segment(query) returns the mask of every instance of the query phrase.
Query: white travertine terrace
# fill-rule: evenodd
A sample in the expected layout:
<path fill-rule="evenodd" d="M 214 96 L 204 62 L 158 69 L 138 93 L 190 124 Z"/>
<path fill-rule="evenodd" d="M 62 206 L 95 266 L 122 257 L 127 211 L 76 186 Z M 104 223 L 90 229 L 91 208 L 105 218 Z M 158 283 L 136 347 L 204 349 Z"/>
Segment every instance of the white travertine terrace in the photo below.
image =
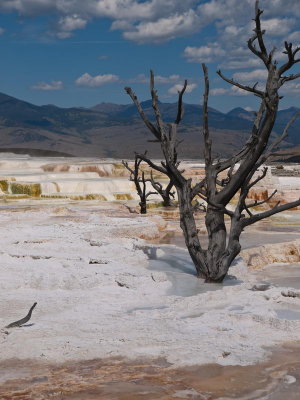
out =
<path fill-rule="evenodd" d="M 60 362 L 68 360 L 85 360 L 104 357 L 119 356 L 134 358 L 141 356 L 164 357 L 174 365 L 191 365 L 216 362 L 224 365 L 235 364 L 245 365 L 261 361 L 267 354 L 266 347 L 300 339 L 300 298 L 282 296 L 282 287 L 273 285 L 266 291 L 251 290 L 259 281 L 258 275 L 247 268 L 241 259 L 229 270 L 232 277 L 225 284 L 206 287 L 191 274 L 193 267 L 186 250 L 166 245 L 155 246 L 147 244 L 146 240 L 158 238 L 166 223 L 159 217 L 130 215 L 125 208 L 115 202 L 63 203 L 58 199 L 45 203 L 37 201 L 34 206 L 25 198 L 18 203 L 11 202 L 3 195 L 0 204 L 1 265 L 0 278 L 0 361 L 16 358 Z M 11 184 L 41 184 L 42 194 L 94 193 L 98 192 L 114 200 L 116 192 L 134 194 L 134 188 L 120 170 L 120 163 L 114 160 L 42 159 L 6 156 L 0 159 L 0 184 L 4 179 Z M 7 330 L 3 327 L 24 316 L 35 300 L 38 304 L 31 321 L 32 326 Z M 281 187 L 299 186 L 297 180 L 274 177 Z M 283 252 L 278 244 L 268 248 L 268 255 L 278 255 Z M 198 174 L 202 174 L 200 165 L 188 163 L 186 167 Z M 292 283 L 300 280 L 299 265 L 293 273 Z M 177 289 L 188 281 L 190 296 L 185 295 L 187 288 Z M 263 245 L 268 235 L 258 231 Z M 291 214 L 285 213 L 286 220 L 296 223 Z M 174 262 L 177 266 L 174 272 L 167 269 Z M 269 174 L 267 178 L 271 186 L 273 177 Z M 284 245 L 293 250 L 294 245 Z M 86 170 L 97 169 L 100 173 Z M 150 261 L 147 254 L 153 255 Z M 247 254 L 251 258 L 251 250 Z"/>

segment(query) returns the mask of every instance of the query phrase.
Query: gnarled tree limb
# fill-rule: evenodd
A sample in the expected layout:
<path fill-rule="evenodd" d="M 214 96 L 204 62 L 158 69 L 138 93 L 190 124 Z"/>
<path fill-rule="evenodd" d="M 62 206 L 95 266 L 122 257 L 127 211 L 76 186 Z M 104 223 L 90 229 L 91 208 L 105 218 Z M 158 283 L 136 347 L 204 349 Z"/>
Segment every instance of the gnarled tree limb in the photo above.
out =
<path fill-rule="evenodd" d="M 4 328 L 10 329 L 8 328 L 20 327 L 26 323 L 31 319 L 31 316 L 34 308 L 36 307 L 37 303 L 35 302 L 30 309 L 28 313 L 25 317 L 21 319 L 11 323 Z"/>

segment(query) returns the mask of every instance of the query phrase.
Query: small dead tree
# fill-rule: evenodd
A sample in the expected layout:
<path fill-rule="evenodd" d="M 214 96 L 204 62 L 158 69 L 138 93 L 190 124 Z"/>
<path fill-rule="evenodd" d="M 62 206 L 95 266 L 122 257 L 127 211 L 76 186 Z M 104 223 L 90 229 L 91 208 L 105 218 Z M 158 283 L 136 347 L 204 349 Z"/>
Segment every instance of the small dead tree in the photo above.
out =
<path fill-rule="evenodd" d="M 147 191 L 147 185 L 146 183 L 151 179 L 146 179 L 145 177 L 145 173 L 143 170 L 140 177 L 140 165 L 143 160 L 137 154 L 135 157 L 134 168 L 129 167 L 128 162 L 122 160 L 122 163 L 130 173 L 130 181 L 133 181 L 135 185 L 138 195 L 140 198 L 140 203 L 139 201 L 140 209 L 140 213 L 142 214 L 146 214 L 147 212 L 147 200 L 149 196 L 153 194 L 157 194 L 157 192 Z M 143 155 L 146 156 L 146 153 Z"/>
<path fill-rule="evenodd" d="M 172 181 L 171 180 L 165 188 L 163 188 L 163 185 L 159 182 L 154 180 L 152 171 L 151 169 L 151 174 L 150 181 L 152 185 L 152 186 L 161 197 L 162 197 L 163 201 L 163 206 L 165 207 L 169 207 L 173 205 L 172 202 L 171 198 L 174 199 L 175 197 L 175 192 L 173 191 L 174 192 L 171 191 L 174 186 Z"/>
<path fill-rule="evenodd" d="M 291 43 L 285 43 L 286 62 L 279 66 L 274 58 L 275 48 L 268 52 L 264 40 L 264 31 L 261 27 L 261 16 L 263 12 L 256 1 L 255 8 L 255 23 L 254 34 L 248 41 L 248 48 L 265 66 L 267 73 L 266 83 L 264 89 L 259 89 L 257 83 L 253 87 L 244 85 L 226 77 L 218 70 L 218 75 L 227 82 L 258 97 L 261 102 L 248 140 L 242 148 L 233 156 L 225 160 L 213 159 L 211 150 L 212 146 L 208 123 L 208 106 L 209 84 L 208 74 L 206 66 L 202 65 L 205 83 L 205 89 L 203 107 L 203 126 L 205 173 L 205 178 L 193 185 L 191 179 L 186 179 L 180 170 L 177 158 L 177 148 L 179 143 L 177 139 L 177 130 L 183 116 L 183 109 L 182 100 L 187 84 L 186 80 L 179 94 L 177 117 L 173 123 L 166 124 L 163 120 L 158 104 L 158 98 L 154 83 L 154 75 L 151 70 L 150 86 L 153 108 L 156 122 L 152 123 L 145 114 L 140 103 L 131 88 L 124 88 L 135 104 L 143 121 L 160 144 L 165 160 L 159 165 L 155 164 L 145 155 L 140 156 L 151 168 L 167 175 L 174 184 L 177 190 L 180 214 L 180 223 L 184 236 L 186 245 L 196 269 L 198 277 L 203 278 L 208 282 L 222 282 L 227 273 L 230 266 L 241 249 L 239 238 L 244 228 L 256 222 L 280 212 L 300 205 L 300 199 L 290 203 L 282 205 L 278 202 L 275 206 L 267 211 L 255 213 L 251 210 L 258 202 L 247 203 L 247 196 L 251 188 L 265 177 L 268 168 L 263 168 L 259 176 L 254 175 L 287 135 L 287 131 L 297 116 L 290 121 L 281 136 L 276 139 L 273 143 L 269 144 L 270 137 L 276 119 L 279 101 L 281 97 L 278 92 L 283 85 L 300 77 L 300 73 L 287 75 L 287 73 L 295 64 L 300 62 L 300 47 L 294 48 Z M 204 199 L 207 205 L 206 210 L 205 222 L 208 235 L 208 248 L 203 248 L 200 242 L 194 214 L 195 210 L 192 201 L 198 197 Z M 238 197 L 237 204 L 233 212 L 226 207 L 234 196 Z M 225 216 L 229 216 L 231 222 L 228 234 L 225 223 Z M 228 171 L 226 179 L 220 179 L 218 175 L 224 171 Z M 268 199 L 259 203 L 259 205 L 269 200 L 275 192 Z"/>

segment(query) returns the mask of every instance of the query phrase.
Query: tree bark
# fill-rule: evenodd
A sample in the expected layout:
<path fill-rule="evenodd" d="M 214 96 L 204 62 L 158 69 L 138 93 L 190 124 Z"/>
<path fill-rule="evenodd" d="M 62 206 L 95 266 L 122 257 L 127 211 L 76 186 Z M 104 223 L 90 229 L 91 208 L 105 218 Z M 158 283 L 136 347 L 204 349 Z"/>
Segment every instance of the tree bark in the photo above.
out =
<path fill-rule="evenodd" d="M 178 169 L 177 148 L 180 143 L 177 138 L 177 128 L 183 117 L 183 95 L 187 86 L 187 80 L 179 92 L 177 116 L 173 123 L 165 123 L 160 112 L 157 92 L 154 86 L 154 73 L 150 72 L 150 86 L 152 101 L 156 124 L 150 122 L 136 96 L 130 87 L 125 89 L 137 107 L 141 118 L 160 144 L 164 159 L 159 166 L 154 163 L 144 155 L 140 156 L 150 167 L 168 176 L 177 191 L 180 215 L 180 225 L 184 234 L 185 242 L 199 278 L 203 278 L 208 282 L 222 282 L 227 273 L 229 268 L 241 249 L 239 239 L 242 232 L 245 227 L 277 213 L 300 205 L 300 199 L 290 203 L 282 205 L 277 204 L 272 208 L 264 212 L 256 213 L 252 209 L 259 203 L 255 202 L 247 202 L 248 191 L 265 176 L 267 171 L 266 166 L 261 174 L 256 178 L 255 174 L 282 140 L 287 136 L 287 130 L 297 117 L 293 117 L 286 127 L 282 135 L 270 144 L 270 139 L 277 114 L 280 97 L 278 90 L 286 82 L 300 78 L 300 74 L 283 75 L 296 64 L 300 62 L 300 46 L 294 48 L 291 43 L 285 42 L 285 52 L 288 61 L 279 67 L 277 61 L 273 59 L 275 48 L 268 52 L 264 42 L 265 31 L 261 28 L 260 18 L 263 12 L 259 7 L 259 1 L 255 1 L 255 27 L 253 36 L 248 40 L 248 47 L 252 53 L 262 61 L 268 71 L 264 89 L 258 89 L 257 83 L 250 87 L 227 78 L 220 71 L 216 72 L 222 79 L 241 90 L 251 93 L 260 98 L 261 102 L 248 140 L 236 154 L 225 160 L 214 160 L 212 156 L 212 141 L 210 136 L 208 119 L 209 111 L 208 105 L 209 83 L 207 67 L 202 65 L 204 76 L 205 89 L 203 99 L 203 132 L 204 145 L 205 177 L 192 186 L 192 181 L 184 176 L 182 171 Z M 201 205 L 206 213 L 205 222 L 208 235 L 208 246 L 205 250 L 201 246 L 195 219 L 193 202 L 197 196 L 205 200 L 206 204 Z M 235 195 L 238 200 L 233 212 L 226 207 Z M 227 236 L 225 221 L 226 215 L 231 217 L 230 232 Z M 266 200 L 260 201 L 259 205 L 268 202 L 275 192 Z M 227 171 L 227 178 L 221 177 L 223 171 Z"/>
<path fill-rule="evenodd" d="M 207 264 L 209 267 L 209 274 L 206 280 L 207 281 L 221 282 L 224 278 L 228 270 L 229 266 L 227 266 L 224 259 L 226 246 L 226 228 L 224 218 L 224 213 L 219 210 L 215 210 L 209 206 L 206 213 L 205 222 L 208 234 L 208 239 L 209 243 L 206 255 L 207 260 Z"/>
<path fill-rule="evenodd" d="M 140 213 L 142 214 L 146 214 L 147 212 L 147 208 L 146 201 L 144 202 L 142 201 L 139 203 L 140 207 Z"/>
<path fill-rule="evenodd" d="M 206 264 L 205 255 L 199 241 L 198 232 L 194 216 L 194 212 L 193 207 L 190 200 L 190 186 L 187 184 L 182 187 L 177 187 L 178 201 L 179 205 L 180 217 L 180 226 L 183 232 L 185 243 L 195 267 L 197 275 L 200 278 L 206 279 L 208 273 L 208 269 Z"/>

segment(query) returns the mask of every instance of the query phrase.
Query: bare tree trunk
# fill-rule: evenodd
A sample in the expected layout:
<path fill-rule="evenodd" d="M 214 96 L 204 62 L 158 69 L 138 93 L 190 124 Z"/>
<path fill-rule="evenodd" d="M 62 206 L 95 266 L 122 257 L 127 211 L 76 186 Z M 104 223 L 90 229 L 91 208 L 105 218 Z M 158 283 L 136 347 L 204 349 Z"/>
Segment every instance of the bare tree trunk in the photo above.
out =
<path fill-rule="evenodd" d="M 144 155 L 138 155 L 144 161 L 153 169 L 168 176 L 170 180 L 177 190 L 180 214 L 180 223 L 184 236 L 186 245 L 197 272 L 197 276 L 204 279 L 208 282 L 222 282 L 227 273 L 230 266 L 241 250 L 239 239 L 244 228 L 258 221 L 278 213 L 300 205 L 300 199 L 283 205 L 279 202 L 267 211 L 255 213 L 253 207 L 264 204 L 274 196 L 275 190 L 266 200 L 250 202 L 247 198 L 249 190 L 267 174 L 267 167 L 263 168 L 262 174 L 256 177 L 256 173 L 285 137 L 290 126 L 300 114 L 295 115 L 287 125 L 282 134 L 273 143 L 269 143 L 276 117 L 280 98 L 279 89 L 286 83 L 300 78 L 300 74 L 286 74 L 295 64 L 300 63 L 300 47 L 293 47 L 291 43 L 285 42 L 286 62 L 280 66 L 274 58 L 275 48 L 270 51 L 265 47 L 264 38 L 265 31 L 261 27 L 260 18 L 263 12 L 255 1 L 255 27 L 253 36 L 248 40 L 248 48 L 266 67 L 267 77 L 264 89 L 258 89 L 257 83 L 252 86 L 248 86 L 227 78 L 218 70 L 218 75 L 225 81 L 241 90 L 254 94 L 261 102 L 249 138 L 242 148 L 231 157 L 225 160 L 214 160 L 212 156 L 212 142 L 210 136 L 208 120 L 208 110 L 209 81 L 206 65 L 202 65 L 204 75 L 205 87 L 203 105 L 203 134 L 204 144 L 205 178 L 193 185 L 190 179 L 186 179 L 179 167 L 177 156 L 177 148 L 180 143 L 177 138 L 177 129 L 183 117 L 183 95 L 187 86 L 187 80 L 179 92 L 177 116 L 173 123 L 165 123 L 160 112 L 157 93 L 154 86 L 154 75 L 152 70 L 150 76 L 150 85 L 152 102 L 156 123 L 151 122 L 146 115 L 134 92 L 129 88 L 124 88 L 135 104 L 144 123 L 160 144 L 164 157 L 160 166 L 154 163 Z M 199 197 L 205 200 L 206 205 L 201 205 L 206 213 L 205 222 L 208 235 L 208 248 L 204 250 L 201 246 L 194 214 L 195 210 L 193 203 Z M 238 199 L 234 211 L 229 210 L 227 206 L 235 195 Z M 225 215 L 229 216 L 231 220 L 229 236 L 226 234 Z M 223 172 L 227 170 L 227 177 L 220 178 Z"/>
<path fill-rule="evenodd" d="M 222 282 L 226 275 L 232 261 L 227 255 L 226 246 L 226 228 L 224 218 L 224 214 L 218 210 L 212 208 L 208 208 L 205 220 L 208 233 L 209 244 L 207 249 L 202 249 L 200 243 L 194 213 L 194 209 L 189 200 L 190 192 L 186 186 L 184 189 L 177 187 L 180 213 L 180 225 L 185 239 L 185 243 L 195 267 L 198 277 L 205 279 L 206 282 Z"/>
<path fill-rule="evenodd" d="M 162 198 L 163 200 L 163 205 L 164 207 L 168 207 L 172 206 L 171 196 L 174 200 L 174 192 L 171 192 L 171 191 L 173 187 L 174 186 L 172 181 L 169 182 L 165 189 L 163 187 L 161 183 L 157 181 L 154 180 L 152 170 L 151 172 L 151 176 L 150 181 L 153 187 Z"/>
<path fill-rule="evenodd" d="M 207 269 L 205 257 L 201 247 L 198 235 L 198 232 L 194 216 L 194 210 L 192 205 L 190 201 L 190 186 L 187 184 L 182 187 L 177 187 L 178 201 L 179 205 L 180 217 L 180 226 L 183 232 L 185 243 L 195 267 L 198 277 L 205 279 L 207 276 L 208 269 Z"/>
<path fill-rule="evenodd" d="M 147 206 L 146 199 L 141 199 L 141 201 L 139 203 L 140 209 L 140 213 L 142 214 L 146 214 L 147 212 Z"/>
<path fill-rule="evenodd" d="M 155 192 L 147 192 L 147 188 L 146 183 L 151 181 L 149 180 L 151 179 L 147 179 L 146 180 L 144 171 L 142 172 L 140 177 L 140 165 L 142 161 L 143 160 L 136 155 L 135 158 L 134 168 L 133 169 L 129 167 L 128 162 L 123 161 L 122 159 L 122 163 L 125 167 L 130 173 L 130 181 L 133 181 L 135 185 L 137 192 L 137 193 L 140 198 L 139 207 L 140 205 L 140 213 L 142 214 L 146 214 L 147 212 L 147 200 L 150 195 L 155 194 L 157 193 Z"/>
<path fill-rule="evenodd" d="M 209 242 L 207 251 L 206 256 L 209 267 L 209 276 L 207 277 L 207 281 L 221 282 L 224 278 L 228 270 L 229 264 L 227 268 L 227 266 L 224 259 L 226 247 L 226 228 L 224 218 L 224 213 L 219 210 L 214 210 L 209 206 L 206 214 L 205 221 L 208 234 L 208 238 Z"/>

